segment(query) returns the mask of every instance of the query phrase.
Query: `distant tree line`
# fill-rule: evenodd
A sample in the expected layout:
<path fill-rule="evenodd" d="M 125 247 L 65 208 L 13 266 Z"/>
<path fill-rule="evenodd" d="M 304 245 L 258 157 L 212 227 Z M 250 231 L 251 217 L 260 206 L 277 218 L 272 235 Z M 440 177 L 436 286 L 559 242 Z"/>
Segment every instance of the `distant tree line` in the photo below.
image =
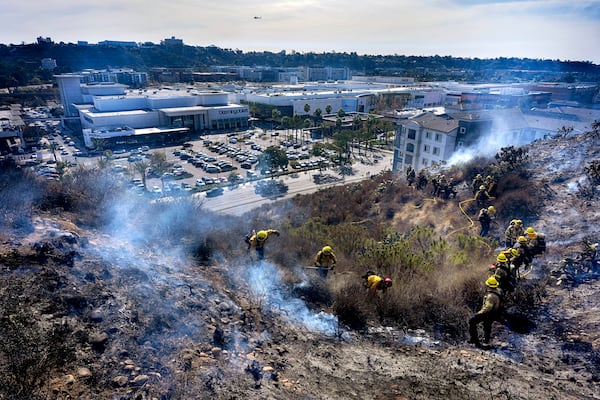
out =
<path fill-rule="evenodd" d="M 283 67 L 347 67 L 356 75 L 378 75 L 414 77 L 417 81 L 450 79 L 464 81 L 482 81 L 491 82 L 527 80 L 574 82 L 600 82 L 600 66 L 588 61 L 569 61 L 520 58 L 504 58 L 486 59 L 443 56 L 359 55 L 355 52 L 302 53 L 298 52 L 247 52 L 210 46 L 170 46 L 147 44 L 137 47 L 81 46 L 75 44 L 35 43 L 34 44 L 10 45 L 0 44 L 0 87 L 10 87 L 26 85 L 38 82 L 52 82 L 52 74 L 78 71 L 88 68 L 95 69 L 127 67 L 140 71 L 148 71 L 153 67 L 167 67 L 190 68 L 198 72 L 207 72 L 212 65 L 237 65 Z M 54 58 L 59 66 L 53 71 L 43 70 L 40 63 L 42 58 Z"/>

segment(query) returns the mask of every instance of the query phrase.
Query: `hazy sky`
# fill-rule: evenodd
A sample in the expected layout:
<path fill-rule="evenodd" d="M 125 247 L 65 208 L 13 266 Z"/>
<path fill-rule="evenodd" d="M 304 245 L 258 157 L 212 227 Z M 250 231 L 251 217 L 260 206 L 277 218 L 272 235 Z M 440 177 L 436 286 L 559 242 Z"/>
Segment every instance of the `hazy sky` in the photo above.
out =
<path fill-rule="evenodd" d="M 600 62 L 600 0 L 365 0 L 361 1 L 317 0 L 252 1 L 242 0 L 172 0 L 165 2 L 158 0 L 103 0 L 95 3 L 77 0 L 18 0 L 3 2 L 0 43 L 32 43 L 39 36 L 50 37 L 56 42 L 76 42 L 80 40 L 96 43 L 103 40 L 148 41 L 159 43 L 162 39 L 174 36 L 183 40 L 185 44 L 202 46 L 215 45 L 219 47 L 244 50 L 338 52 L 356 52 L 360 54 L 430 55 L 489 58 L 502 57 L 520 57 Z"/>

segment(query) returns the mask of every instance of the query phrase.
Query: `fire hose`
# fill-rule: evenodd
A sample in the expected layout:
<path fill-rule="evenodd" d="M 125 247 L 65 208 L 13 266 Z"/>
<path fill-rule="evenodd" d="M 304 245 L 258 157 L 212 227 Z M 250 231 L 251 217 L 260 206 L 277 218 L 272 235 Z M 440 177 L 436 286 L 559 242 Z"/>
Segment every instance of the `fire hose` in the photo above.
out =
<path fill-rule="evenodd" d="M 475 223 L 472 218 L 468 215 L 466 211 L 463 207 L 463 204 L 477 200 L 474 198 L 470 198 L 459 202 L 459 208 L 462 213 L 469 221 L 469 225 L 456 229 L 453 231 L 447 234 L 447 238 L 453 234 L 462 230 L 468 229 L 472 228 L 475 224 Z M 490 245 L 484 240 L 478 236 L 476 238 L 487 247 L 490 252 L 492 252 L 492 249 Z"/>

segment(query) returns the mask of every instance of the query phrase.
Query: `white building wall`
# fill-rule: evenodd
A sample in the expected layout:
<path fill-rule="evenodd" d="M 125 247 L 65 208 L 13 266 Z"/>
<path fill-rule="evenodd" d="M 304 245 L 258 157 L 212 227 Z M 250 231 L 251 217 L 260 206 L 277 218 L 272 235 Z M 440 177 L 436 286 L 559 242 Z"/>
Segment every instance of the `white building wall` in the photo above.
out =
<path fill-rule="evenodd" d="M 64 75 L 59 75 L 55 76 L 57 80 L 58 86 L 63 107 L 65 111 L 65 117 L 78 117 L 78 110 L 70 104 L 79 104 L 83 103 L 83 99 L 82 94 L 80 81 L 81 75 Z"/>
<path fill-rule="evenodd" d="M 147 98 L 142 96 L 136 97 L 115 97 L 111 96 L 107 97 L 101 97 L 97 96 L 93 98 L 94 108 L 101 112 L 127 111 L 148 108 L 148 103 Z"/>
<path fill-rule="evenodd" d="M 159 111 L 143 111 L 145 112 L 129 113 L 124 113 L 96 114 L 91 116 L 85 112 L 81 112 L 81 118 L 82 128 L 97 129 L 117 127 L 125 126 L 138 129 L 150 127 L 155 127 L 159 126 Z"/>
<path fill-rule="evenodd" d="M 202 93 L 195 96 L 197 99 L 197 105 L 208 106 L 213 106 L 224 105 L 228 104 L 228 99 L 229 93 Z"/>
<path fill-rule="evenodd" d="M 198 106 L 198 99 L 194 96 L 166 96 L 164 97 L 148 97 L 147 104 L 148 108 L 153 109 L 167 108 L 188 107 Z"/>

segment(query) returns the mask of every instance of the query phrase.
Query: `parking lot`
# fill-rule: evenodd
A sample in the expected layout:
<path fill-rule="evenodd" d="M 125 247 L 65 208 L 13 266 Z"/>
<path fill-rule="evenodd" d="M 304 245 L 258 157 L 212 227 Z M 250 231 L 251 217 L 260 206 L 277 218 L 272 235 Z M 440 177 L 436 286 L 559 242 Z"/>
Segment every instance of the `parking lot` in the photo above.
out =
<path fill-rule="evenodd" d="M 338 171 L 331 170 L 332 164 L 329 159 L 313 156 L 311 152 L 314 142 L 306 140 L 295 141 L 291 131 L 266 131 L 253 129 L 248 131 L 203 135 L 177 146 L 155 148 L 144 146 L 133 148 L 114 148 L 111 163 L 112 170 L 127 179 L 132 190 L 149 195 L 156 199 L 167 199 L 174 196 L 187 195 L 202 196 L 207 207 L 216 211 L 225 210 L 241 212 L 259 204 L 284 195 L 288 196 L 317 190 L 327 184 L 335 184 L 363 179 L 370 174 L 391 167 L 391 154 L 373 152 L 356 160 L 353 165 L 353 176 L 341 176 Z M 76 139 L 72 139 L 70 133 L 61 131 L 47 136 L 45 140 L 57 146 L 56 157 L 58 161 L 66 161 L 93 168 L 98 165 L 98 156 L 82 156 L 86 151 Z M 285 151 L 289 161 L 288 168 L 275 171 L 261 171 L 257 169 L 259 157 L 268 146 L 278 146 Z M 134 166 L 137 161 L 148 161 L 154 152 L 164 153 L 169 168 L 164 171 L 148 173 L 145 187 Z M 53 168 L 54 156 L 47 148 L 35 153 L 38 174 L 57 180 L 57 171 Z M 257 185 L 263 178 L 275 178 L 272 187 L 259 189 L 263 186 Z M 273 193 L 276 188 L 282 188 L 281 193 Z M 323 177 L 332 179 L 317 179 L 322 171 Z"/>

